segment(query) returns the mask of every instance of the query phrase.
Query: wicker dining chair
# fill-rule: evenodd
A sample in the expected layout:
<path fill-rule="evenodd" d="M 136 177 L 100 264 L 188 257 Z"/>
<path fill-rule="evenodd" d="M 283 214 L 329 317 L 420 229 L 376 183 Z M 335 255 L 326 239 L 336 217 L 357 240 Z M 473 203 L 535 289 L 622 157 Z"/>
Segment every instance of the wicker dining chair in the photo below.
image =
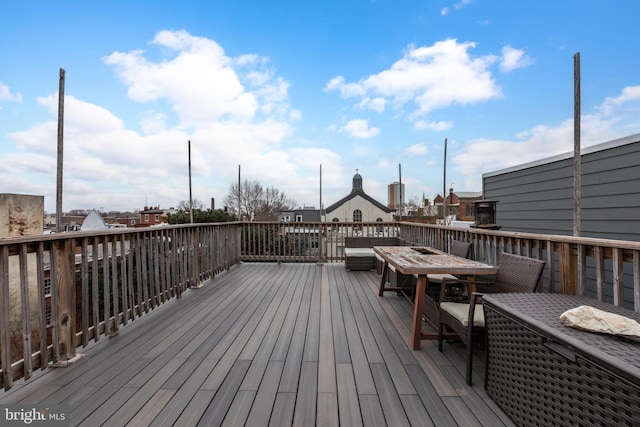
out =
<path fill-rule="evenodd" d="M 479 335 L 484 332 L 484 312 L 482 308 L 476 309 L 482 302 L 482 294 L 478 292 L 469 293 L 469 303 L 449 302 L 445 300 L 447 281 L 446 278 L 442 284 L 440 294 L 439 326 L 438 349 L 442 352 L 443 333 L 445 326 L 449 327 L 457 333 L 462 342 L 466 345 L 467 353 L 466 380 L 467 384 L 472 385 L 472 362 L 474 342 Z M 482 284 L 484 288 L 489 288 L 491 293 L 507 292 L 511 293 L 515 292 L 530 293 L 535 292 L 539 282 L 545 265 L 544 261 L 506 253 L 502 253 L 499 260 L 497 273 L 493 282 L 462 280 L 456 277 L 455 282 L 463 286 L 467 286 L 471 284 Z"/>
<path fill-rule="evenodd" d="M 431 297 L 437 302 L 440 287 L 445 279 L 449 285 L 454 284 L 459 278 L 450 274 L 445 273 L 443 274 L 427 274 L 427 290 Z M 464 258 L 468 258 L 470 256 L 472 245 L 471 243 L 458 240 L 453 240 L 450 249 L 450 254 Z"/>

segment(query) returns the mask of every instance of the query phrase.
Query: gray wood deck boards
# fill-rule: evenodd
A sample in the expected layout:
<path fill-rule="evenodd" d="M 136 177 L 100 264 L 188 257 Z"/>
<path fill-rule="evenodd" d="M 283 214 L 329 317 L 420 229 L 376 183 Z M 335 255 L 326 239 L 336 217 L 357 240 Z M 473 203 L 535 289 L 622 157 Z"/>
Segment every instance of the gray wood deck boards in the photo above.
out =
<path fill-rule="evenodd" d="M 25 403 L 67 404 L 71 425 L 163 425 L 281 426 L 286 425 L 404 426 L 513 425 L 484 392 L 482 359 L 478 359 L 474 388 L 464 382 L 464 353 L 461 345 L 446 345 L 443 354 L 437 351 L 435 342 L 422 341 L 422 351 L 411 351 L 407 345 L 413 307 L 402 297 L 388 292 L 383 298 L 377 297 L 378 276 L 372 272 L 347 272 L 343 264 L 301 264 L 243 263 L 217 276 L 212 284 L 186 292 L 181 299 L 170 301 L 145 316 L 120 328 L 119 335 L 102 339 L 81 350 L 86 358 L 68 368 L 48 369 L 28 381 L 18 381 L 13 389 L 0 395 L 0 404 Z"/>

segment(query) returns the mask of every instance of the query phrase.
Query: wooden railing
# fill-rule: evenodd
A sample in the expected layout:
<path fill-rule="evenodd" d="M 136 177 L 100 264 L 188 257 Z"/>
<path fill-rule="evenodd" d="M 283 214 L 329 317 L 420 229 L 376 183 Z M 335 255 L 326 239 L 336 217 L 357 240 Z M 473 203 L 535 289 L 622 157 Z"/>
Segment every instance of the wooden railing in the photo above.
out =
<path fill-rule="evenodd" d="M 120 325 L 124 325 L 172 298 L 179 297 L 186 288 L 199 285 L 213 278 L 216 273 L 229 267 L 239 261 L 239 247 L 240 223 L 220 225 L 216 224 L 128 229 L 95 233 L 78 232 L 32 237 L 0 239 L 0 341 L 1 385 L 6 389 L 11 387 L 15 378 L 29 378 L 35 369 L 43 369 L 50 364 L 67 364 L 76 357 L 76 348 L 104 337 L 118 334 Z"/>
<path fill-rule="evenodd" d="M 454 239 L 473 242 L 473 259 L 496 265 L 502 252 L 515 253 L 547 261 L 541 291 L 586 295 L 640 312 L 640 242 L 634 242 L 460 228 L 412 223 L 279 223 L 246 222 L 238 223 L 187 225 L 88 233 L 81 232 L 7 239 L 0 239 L 0 352 L 1 386 L 9 389 L 16 378 L 29 378 L 35 369 L 43 369 L 50 364 L 65 364 L 76 357 L 76 349 L 102 337 L 117 335 L 120 327 L 172 298 L 179 297 L 185 289 L 206 284 L 217 273 L 239 262 L 341 262 L 344 258 L 344 238 L 354 236 L 399 237 L 411 244 L 434 247 L 446 251 Z"/>
<path fill-rule="evenodd" d="M 412 244 L 433 247 L 447 251 L 452 240 L 462 240 L 473 243 L 473 259 L 497 265 L 501 252 L 507 252 L 544 260 L 546 264 L 540 291 L 584 295 L 640 312 L 640 242 L 509 232 L 476 228 L 463 228 L 406 222 L 382 223 L 244 223 L 242 229 L 242 243 L 241 260 L 246 261 L 310 262 L 330 262 L 343 261 L 344 238 L 350 236 L 384 236 L 399 237 Z"/>
<path fill-rule="evenodd" d="M 468 241 L 473 243 L 473 259 L 497 265 L 500 253 L 507 252 L 544 260 L 546 263 L 542 291 L 581 295 L 587 296 L 640 312 L 640 242 L 511 232 L 473 228 L 458 228 L 443 226 L 408 223 L 400 223 L 399 234 L 406 240 L 446 250 L 453 239 Z"/>

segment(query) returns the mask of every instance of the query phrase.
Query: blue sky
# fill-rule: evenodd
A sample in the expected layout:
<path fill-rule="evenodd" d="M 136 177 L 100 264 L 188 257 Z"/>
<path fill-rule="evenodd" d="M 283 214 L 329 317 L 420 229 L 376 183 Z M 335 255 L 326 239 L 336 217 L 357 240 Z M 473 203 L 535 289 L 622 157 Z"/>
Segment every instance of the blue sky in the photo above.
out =
<path fill-rule="evenodd" d="M 640 132 L 640 33 L 636 30 L 640 1 L 549 0 L 533 1 L 482 0 L 434 1 L 395 0 L 302 2 L 298 1 L 117 1 L 4 2 L 0 39 L 0 193 L 44 194 L 46 211 L 55 212 L 58 81 L 60 67 L 66 70 L 63 210 L 77 209 L 136 210 L 147 204 L 168 208 L 189 197 L 187 140 L 191 140 L 193 196 L 208 205 L 212 197 L 220 208 L 242 165 L 242 178 L 277 187 L 302 206 L 319 206 L 319 168 L 322 163 L 322 201 L 326 207 L 348 193 L 356 168 L 364 178 L 364 191 L 386 204 L 386 185 L 397 180 L 400 163 L 407 198 L 434 198 L 443 188 L 444 139 L 448 138 L 447 184 L 457 192 L 482 191 L 482 174 L 573 150 L 573 56 L 581 52 L 582 147 Z"/>

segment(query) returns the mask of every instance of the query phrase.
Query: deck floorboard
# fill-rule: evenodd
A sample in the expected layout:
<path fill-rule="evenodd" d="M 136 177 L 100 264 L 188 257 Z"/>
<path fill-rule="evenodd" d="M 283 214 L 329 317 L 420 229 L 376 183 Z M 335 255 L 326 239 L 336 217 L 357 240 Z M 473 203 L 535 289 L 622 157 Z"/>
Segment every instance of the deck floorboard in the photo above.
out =
<path fill-rule="evenodd" d="M 405 298 L 388 291 L 383 298 L 376 295 L 380 277 L 374 272 L 347 271 L 342 263 L 317 264 L 303 263 L 242 263 L 216 276 L 213 281 L 199 289 L 193 289 L 119 328 L 118 336 L 104 337 L 79 351 L 85 358 L 67 368 L 51 368 L 34 374 L 33 379 L 17 381 L 13 389 L 0 393 L 0 404 L 68 404 L 70 425 L 163 425 L 196 426 L 200 425 L 257 426 L 308 425 L 385 426 L 514 425 L 488 397 L 482 385 L 484 378 L 483 351 L 477 352 L 473 388 L 464 382 L 464 347 L 450 342 L 441 353 L 433 341 L 423 341 L 421 351 L 411 351 L 407 344 L 413 308 Z"/>

